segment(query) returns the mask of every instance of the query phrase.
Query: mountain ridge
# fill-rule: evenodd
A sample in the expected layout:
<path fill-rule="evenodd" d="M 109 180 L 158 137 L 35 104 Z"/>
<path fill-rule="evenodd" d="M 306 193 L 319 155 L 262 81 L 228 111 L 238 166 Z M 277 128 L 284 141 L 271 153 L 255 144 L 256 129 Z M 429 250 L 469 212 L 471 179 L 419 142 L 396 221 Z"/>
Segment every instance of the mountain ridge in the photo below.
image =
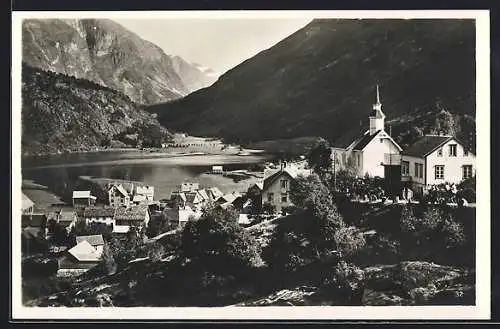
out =
<path fill-rule="evenodd" d="M 186 82 L 173 67 L 172 56 L 168 55 L 157 45 L 141 37 L 112 20 L 102 19 L 25 19 L 22 26 L 23 48 L 23 61 L 30 66 L 89 80 L 127 94 L 134 102 L 142 104 L 151 104 L 168 101 L 185 96 L 194 90 L 193 86 L 199 87 L 203 82 L 196 83 L 190 80 L 197 79 L 205 79 L 203 72 L 191 73 L 190 79 Z M 193 66 L 190 71 L 198 71 Z"/>
<path fill-rule="evenodd" d="M 319 19 L 312 22 L 281 41 L 223 74 L 213 85 L 167 104 L 158 104 L 148 107 L 148 111 L 158 114 L 159 121 L 169 128 L 206 136 L 221 136 L 228 140 L 243 143 L 315 135 L 325 137 L 332 142 L 365 127 L 375 98 L 375 86 L 379 83 L 384 112 L 393 123 L 408 115 L 418 117 L 429 112 L 436 113 L 435 104 L 439 101 L 446 110 L 460 117 L 464 115 L 475 116 L 475 28 L 472 20 L 405 20 L 401 19 L 381 20 L 349 20 Z M 393 132 L 404 130 L 395 123 Z M 425 130 L 432 130 L 434 126 L 425 124 Z"/>

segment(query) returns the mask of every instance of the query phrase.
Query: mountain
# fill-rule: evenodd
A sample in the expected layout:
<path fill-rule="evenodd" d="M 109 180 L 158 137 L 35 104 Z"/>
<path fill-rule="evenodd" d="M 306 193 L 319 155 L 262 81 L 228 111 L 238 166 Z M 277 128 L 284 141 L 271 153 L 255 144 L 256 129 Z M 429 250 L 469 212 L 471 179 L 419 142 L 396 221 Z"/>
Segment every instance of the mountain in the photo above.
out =
<path fill-rule="evenodd" d="M 189 82 L 187 86 L 176 70 L 178 61 L 163 52 L 163 50 L 154 44 L 141 38 L 113 21 L 104 19 L 67 19 L 63 20 L 55 19 L 28 19 L 23 21 L 22 31 L 23 45 L 23 61 L 29 65 L 35 67 L 93 81 L 104 86 L 123 92 L 135 102 L 141 104 L 151 104 L 169 101 L 186 95 L 194 90 L 192 86 L 197 86 L 206 82 L 204 73 L 196 75 L 192 73 L 185 80 Z M 191 72 L 187 62 L 181 72 Z M 193 66 L 192 71 L 198 71 L 197 67 Z"/>
<path fill-rule="evenodd" d="M 183 83 L 188 89 L 193 91 L 204 88 L 211 85 L 216 81 L 218 76 L 216 72 L 211 69 L 195 63 L 190 63 L 186 61 L 179 56 L 173 56 L 171 58 L 173 65 L 174 70 L 181 79 Z"/>
<path fill-rule="evenodd" d="M 84 79 L 78 79 L 62 74 L 33 68 L 27 65 L 22 66 L 22 149 L 23 155 L 30 155 L 49 154 L 67 151 L 82 151 L 89 150 L 99 147 L 132 147 L 138 144 L 157 144 L 169 138 L 170 134 L 164 129 L 152 115 L 130 100 L 128 96 L 109 88 Z"/>
<path fill-rule="evenodd" d="M 221 76 L 213 85 L 167 104 L 158 104 L 148 107 L 148 111 L 157 113 L 159 121 L 167 127 L 196 135 L 221 136 L 227 140 L 244 143 L 307 136 L 322 136 L 333 142 L 355 134 L 367 127 L 369 114 L 375 101 L 375 86 L 379 83 L 384 112 L 396 131 L 406 132 L 414 120 L 421 120 L 424 129 L 433 129 L 438 113 L 442 110 L 452 114 L 458 123 L 464 115 L 475 118 L 475 28 L 473 20 L 382 19 L 317 19 L 270 48 L 247 60 Z"/>

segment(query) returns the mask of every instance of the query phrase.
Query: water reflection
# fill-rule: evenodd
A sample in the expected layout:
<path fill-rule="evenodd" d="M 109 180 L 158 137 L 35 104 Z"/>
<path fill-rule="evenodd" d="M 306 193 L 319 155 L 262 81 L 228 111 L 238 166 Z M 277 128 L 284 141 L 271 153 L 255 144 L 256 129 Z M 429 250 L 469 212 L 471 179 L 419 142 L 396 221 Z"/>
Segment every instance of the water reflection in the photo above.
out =
<path fill-rule="evenodd" d="M 183 182 L 191 180 L 199 182 L 202 187 L 217 186 L 224 192 L 230 192 L 234 190 L 245 191 L 255 180 L 247 180 L 237 183 L 229 178 L 218 175 L 209 175 L 205 173 L 210 170 L 212 165 L 223 165 L 226 170 L 244 169 L 256 163 L 261 163 L 271 157 L 263 155 L 243 157 L 239 156 L 225 155 L 189 156 L 181 157 L 138 157 L 136 152 L 132 154 L 112 153 L 96 154 L 72 155 L 47 159 L 29 165 L 24 161 L 23 174 L 23 179 L 31 179 L 38 183 L 49 186 L 52 190 L 55 185 L 76 187 L 77 178 L 82 175 L 89 176 L 132 180 L 155 186 L 155 199 L 168 198 L 172 192 Z"/>

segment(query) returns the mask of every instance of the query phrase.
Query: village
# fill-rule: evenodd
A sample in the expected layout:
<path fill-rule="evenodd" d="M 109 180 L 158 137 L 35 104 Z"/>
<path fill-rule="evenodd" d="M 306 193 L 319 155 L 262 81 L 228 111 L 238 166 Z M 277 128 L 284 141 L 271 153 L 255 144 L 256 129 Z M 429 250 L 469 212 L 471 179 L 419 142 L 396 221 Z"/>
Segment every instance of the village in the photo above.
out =
<path fill-rule="evenodd" d="M 456 207 L 464 206 L 475 207 L 475 197 L 469 197 L 459 190 L 460 183 L 475 177 L 475 155 L 453 136 L 437 135 L 424 135 L 404 151 L 385 130 L 385 119 L 377 86 L 376 101 L 369 115 L 369 130 L 346 144 L 335 144 L 324 150 L 318 149 L 319 161 L 315 162 L 310 155 L 303 155 L 292 161 L 277 160 L 273 163 L 267 163 L 259 181 L 249 187 L 246 193 L 235 192 L 223 193 L 217 186 L 200 186 L 199 182 L 187 181 L 181 184 L 168 200 L 155 198 L 155 187 L 137 182 L 108 179 L 102 183 L 100 193 L 95 193 L 95 189 L 73 191 L 71 205 L 58 205 L 40 210 L 35 202 L 23 193 L 22 206 L 22 254 L 27 257 L 42 252 L 57 258 L 57 276 L 73 276 L 81 274 L 97 266 L 101 261 L 106 240 L 104 236 L 111 236 L 124 240 L 132 234 L 147 233 L 142 235 L 145 243 L 157 242 L 183 229 L 188 222 L 199 219 L 207 207 L 233 210 L 238 214 L 237 223 L 245 228 L 286 216 L 293 205 L 290 194 L 292 183 L 299 177 L 307 177 L 326 164 L 326 171 L 333 175 L 336 190 L 345 195 L 353 202 L 386 205 L 417 202 L 426 196 L 432 196 L 434 202 Z M 212 165 L 211 175 L 235 175 L 239 172 L 226 172 L 222 165 Z M 368 188 L 368 182 L 379 182 Z M 320 158 L 326 154 L 328 159 Z M 351 183 L 347 183 L 347 174 Z"/>

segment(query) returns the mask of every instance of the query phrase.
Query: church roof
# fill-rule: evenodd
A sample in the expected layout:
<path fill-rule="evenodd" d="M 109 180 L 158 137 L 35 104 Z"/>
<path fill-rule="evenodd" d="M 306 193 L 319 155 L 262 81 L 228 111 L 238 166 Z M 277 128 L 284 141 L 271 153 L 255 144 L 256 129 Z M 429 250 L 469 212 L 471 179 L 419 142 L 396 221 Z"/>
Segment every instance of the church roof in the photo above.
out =
<path fill-rule="evenodd" d="M 377 130 L 373 135 L 371 135 L 368 133 L 366 134 L 354 145 L 353 150 L 362 150 L 379 134 L 381 130 Z"/>

